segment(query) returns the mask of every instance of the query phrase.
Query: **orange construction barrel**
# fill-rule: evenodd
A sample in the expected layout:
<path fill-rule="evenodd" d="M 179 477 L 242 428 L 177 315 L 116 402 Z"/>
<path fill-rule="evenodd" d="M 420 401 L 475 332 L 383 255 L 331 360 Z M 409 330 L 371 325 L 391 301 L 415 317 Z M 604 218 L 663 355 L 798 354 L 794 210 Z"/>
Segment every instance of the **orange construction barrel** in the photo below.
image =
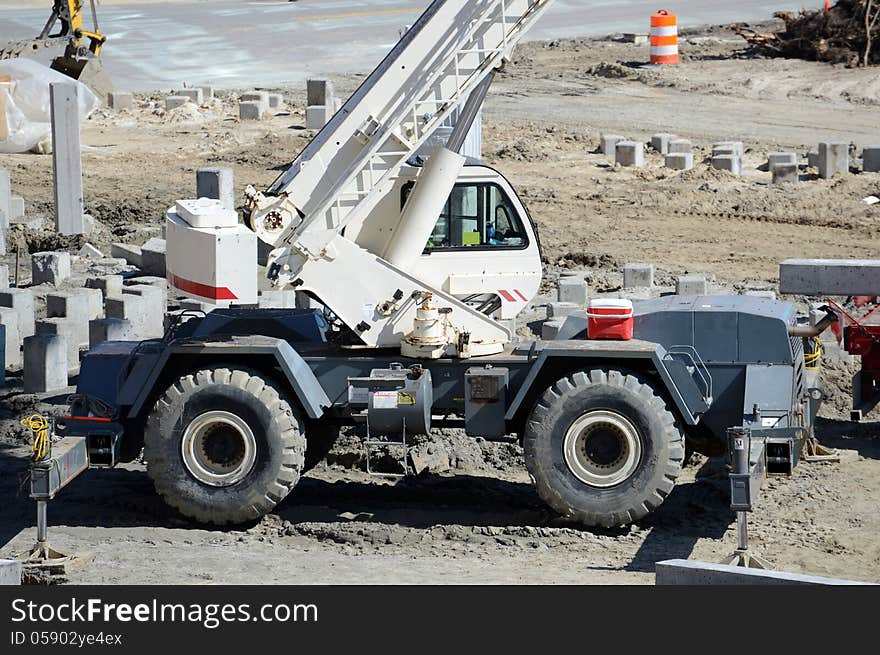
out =
<path fill-rule="evenodd" d="M 677 16 L 666 10 L 660 10 L 651 16 L 650 39 L 650 64 L 679 64 Z"/>

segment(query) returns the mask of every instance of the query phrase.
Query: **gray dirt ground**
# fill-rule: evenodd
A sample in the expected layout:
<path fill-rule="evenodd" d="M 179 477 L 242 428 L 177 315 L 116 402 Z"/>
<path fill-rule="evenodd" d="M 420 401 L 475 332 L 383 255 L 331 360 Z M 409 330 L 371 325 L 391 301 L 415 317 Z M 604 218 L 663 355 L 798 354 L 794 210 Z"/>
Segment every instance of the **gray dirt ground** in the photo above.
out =
<path fill-rule="evenodd" d="M 861 145 L 880 141 L 877 119 L 880 73 L 795 61 L 743 58 L 738 40 L 726 29 L 709 29 L 690 36 L 681 67 L 653 71 L 630 63 L 644 59 L 643 49 L 606 39 L 527 44 L 499 79 L 487 106 L 485 158 L 512 179 L 539 225 L 548 273 L 541 294 L 524 322 L 535 325 L 562 269 L 583 270 L 595 291 L 613 291 L 620 286 L 619 266 L 628 261 L 655 261 L 664 288 L 680 272 L 704 272 L 713 277 L 716 292 L 774 287 L 780 260 L 790 256 L 877 257 L 879 210 L 860 201 L 880 189 L 880 175 L 853 175 L 822 181 L 807 169 L 798 188 L 770 187 L 768 173 L 757 170 L 767 153 L 779 149 L 805 150 L 823 139 L 845 139 Z M 111 472 L 89 471 L 49 507 L 53 541 L 62 548 L 96 552 L 96 565 L 69 578 L 74 583 L 604 583 L 651 584 L 656 560 L 680 557 L 718 561 L 734 548 L 733 514 L 727 509 L 726 480 L 718 463 L 696 457 L 661 510 L 632 528 L 591 532 L 560 524 L 543 506 L 530 485 L 518 445 L 473 441 L 449 430 L 420 446 L 433 463 L 431 473 L 395 484 L 368 478 L 356 436 L 344 436 L 325 465 L 307 476 L 277 511 L 256 525 L 230 530 L 207 530 L 186 523 L 163 506 L 138 462 Z M 302 88 L 283 88 L 290 108 L 262 123 L 239 123 L 234 93 L 206 105 L 164 114 L 160 94 L 141 95 L 133 112 L 100 112 L 83 129 L 86 204 L 99 223 L 88 240 L 105 250 L 113 240 L 139 244 L 159 232 L 162 213 L 177 198 L 193 195 L 195 169 L 204 165 L 232 165 L 239 193 L 247 183 L 265 187 L 312 135 L 303 128 Z M 783 570 L 880 581 L 880 438 L 874 421 L 855 426 L 845 421 L 851 364 L 831 347 L 826 372 L 831 395 L 818 430 L 822 443 L 842 449 L 841 463 L 801 465 L 792 479 L 770 480 L 751 521 L 754 546 Z M 713 140 L 746 141 L 746 174 L 738 179 L 702 165 L 681 175 L 660 167 L 660 157 L 650 154 L 645 170 L 620 170 L 595 151 L 601 131 L 643 138 L 663 130 L 693 139 L 703 155 Z M 60 411 L 22 394 L 15 373 L 0 402 L 0 510 L 0 556 L 23 551 L 33 540 L 33 507 L 19 487 L 27 453 L 17 419 L 32 409 Z M 26 197 L 29 220 L 49 213 L 51 205 L 51 157 L 2 154 L 0 164 L 12 173 L 14 192 Z M 83 239 L 61 240 L 49 230 L 18 227 L 11 236 L 27 250 L 80 246 Z M 338 78 L 336 87 L 350 93 L 359 77 Z"/>

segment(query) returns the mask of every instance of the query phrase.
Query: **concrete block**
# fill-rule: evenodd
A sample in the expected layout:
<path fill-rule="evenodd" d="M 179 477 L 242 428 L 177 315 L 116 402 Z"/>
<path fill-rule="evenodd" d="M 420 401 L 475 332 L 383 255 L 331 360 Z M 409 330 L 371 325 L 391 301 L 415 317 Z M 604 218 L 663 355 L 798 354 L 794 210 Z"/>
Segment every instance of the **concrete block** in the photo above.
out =
<path fill-rule="evenodd" d="M 130 264 L 139 268 L 142 266 L 142 255 L 141 248 L 135 245 L 118 243 L 112 243 L 110 250 L 110 256 L 114 258 L 119 258 L 123 259 Z"/>
<path fill-rule="evenodd" d="M 283 108 L 285 104 L 283 95 L 279 94 L 268 94 L 268 107 L 271 109 L 279 109 Z"/>
<path fill-rule="evenodd" d="M 691 170 L 694 165 L 694 158 L 692 152 L 687 152 L 685 153 L 670 153 L 665 156 L 665 166 L 675 170 Z"/>
<path fill-rule="evenodd" d="M 306 112 L 306 128 L 310 130 L 321 130 L 333 115 L 332 108 L 325 105 L 315 105 L 313 106 L 308 106 Z"/>
<path fill-rule="evenodd" d="M 711 158 L 711 163 L 712 167 L 718 170 L 726 171 L 738 176 L 741 175 L 742 169 L 742 161 L 738 156 L 732 155 L 719 155 Z"/>
<path fill-rule="evenodd" d="M 103 259 L 104 257 L 103 253 L 96 247 L 89 243 L 85 243 L 81 248 L 78 253 L 80 257 L 92 259 Z"/>
<path fill-rule="evenodd" d="M 97 345 L 106 341 L 133 341 L 138 339 L 132 326 L 131 322 L 126 319 L 112 318 L 105 318 L 103 319 L 96 319 L 89 322 L 89 349 L 95 348 Z"/>
<path fill-rule="evenodd" d="M 549 319 L 566 317 L 583 308 L 583 305 L 570 302 L 552 302 L 547 304 L 547 318 Z"/>
<path fill-rule="evenodd" d="M 799 159 L 797 153 L 791 152 L 775 152 L 769 154 L 768 157 L 767 170 L 772 172 L 774 166 L 778 164 L 794 164 L 796 167 Z"/>
<path fill-rule="evenodd" d="M 864 172 L 880 172 L 880 145 L 868 145 L 863 148 L 862 156 Z"/>
<path fill-rule="evenodd" d="M 332 106 L 333 100 L 335 94 L 333 84 L 330 80 L 324 79 L 311 79 L 307 81 L 307 100 L 306 105 L 311 106 L 315 105 Z"/>
<path fill-rule="evenodd" d="M 559 278 L 557 297 L 557 301 L 565 303 L 572 303 L 580 307 L 585 307 L 588 299 L 588 286 L 584 278 L 577 276 L 563 276 Z"/>
<path fill-rule="evenodd" d="M 11 182 L 9 173 L 4 168 L 0 168 L 0 228 L 8 228 L 11 214 Z"/>
<path fill-rule="evenodd" d="M 197 170 L 196 177 L 196 184 L 197 198 L 208 198 L 221 200 L 224 209 L 235 210 L 234 174 L 233 169 L 226 167 L 205 167 Z"/>
<path fill-rule="evenodd" d="M 47 318 L 64 318 L 69 319 L 70 332 L 68 334 L 70 338 L 74 339 L 78 346 L 88 346 L 88 323 L 91 318 L 88 298 L 83 294 L 71 292 L 47 293 L 46 300 L 46 312 Z"/>
<path fill-rule="evenodd" d="M 122 110 L 132 110 L 134 107 L 134 99 L 132 93 L 115 91 L 108 93 L 107 104 L 109 108 L 119 111 Z"/>
<path fill-rule="evenodd" d="M 644 166 L 644 157 L 645 151 L 643 143 L 631 141 L 619 141 L 615 147 L 615 163 L 625 167 L 640 167 Z"/>
<path fill-rule="evenodd" d="M 166 274 L 166 243 L 165 239 L 157 238 L 153 237 L 141 246 L 141 269 L 150 275 L 164 277 Z"/>
<path fill-rule="evenodd" d="M 69 349 L 66 337 L 58 334 L 38 334 L 24 339 L 24 359 L 23 378 L 24 392 L 29 393 L 44 393 L 62 390 L 68 386 L 68 371 L 70 367 L 68 359 Z"/>
<path fill-rule="evenodd" d="M 19 317 L 19 324 L 22 337 L 32 336 L 35 332 L 35 305 L 33 292 L 29 289 L 9 288 L 10 289 L 0 290 L 0 307 L 4 307 L 14 309 Z"/>
<path fill-rule="evenodd" d="M 176 95 L 172 95 L 165 98 L 165 110 L 169 112 L 173 110 L 181 107 L 187 104 L 191 100 L 185 96 Z"/>
<path fill-rule="evenodd" d="M 25 217 L 25 202 L 24 198 L 20 196 L 12 195 L 10 199 L 9 221 L 19 221 Z"/>
<path fill-rule="evenodd" d="M 71 263 L 70 254 L 62 251 L 56 252 L 44 252 L 34 253 L 31 258 L 32 268 L 32 285 L 48 284 L 57 285 L 70 277 L 71 273 Z"/>
<path fill-rule="evenodd" d="M 202 89 L 197 87 L 198 88 L 186 88 L 175 92 L 178 97 L 187 97 L 190 101 L 199 105 L 203 104 L 204 98 Z"/>
<path fill-rule="evenodd" d="M 0 289 L 9 289 L 9 269 L 8 265 L 2 264 L 0 267 Z"/>
<path fill-rule="evenodd" d="M 795 183 L 795 184 L 799 182 L 799 169 L 797 163 L 780 163 L 774 165 L 771 167 L 772 179 L 772 184 L 776 185 L 780 184 Z"/>
<path fill-rule="evenodd" d="M 818 168 L 819 162 L 819 152 L 817 148 L 808 151 L 807 156 L 808 167 L 813 168 Z"/>
<path fill-rule="evenodd" d="M 21 349 L 22 337 L 20 319 L 19 315 L 14 309 L 2 307 L 0 310 L 0 323 L 4 328 L 4 348 L 5 354 L 4 369 L 17 368 L 21 366 Z"/>
<path fill-rule="evenodd" d="M 73 81 L 50 83 L 50 98 L 52 127 L 55 217 L 56 230 L 63 235 L 75 235 L 84 233 L 84 211 L 80 132 L 80 119 L 78 105 L 78 87 Z"/>
<path fill-rule="evenodd" d="M 732 154 L 742 158 L 744 153 L 744 149 L 743 142 L 731 141 L 723 141 L 721 142 L 717 142 L 712 144 L 713 153 L 717 150 L 719 154 L 726 153 Z"/>
<path fill-rule="evenodd" d="M 258 307 L 268 309 L 292 309 L 297 307 L 296 300 L 296 291 L 291 289 L 283 290 L 268 290 L 260 292 L 258 299 Z"/>
<path fill-rule="evenodd" d="M 51 335 L 64 337 L 66 349 L 66 357 L 69 371 L 79 367 L 79 356 L 80 346 L 79 339 L 77 335 L 80 328 L 76 325 L 73 319 L 57 317 L 42 320 L 36 322 L 36 334 L 41 335 Z M 86 323 L 86 329 L 88 329 L 88 323 Z"/>
<path fill-rule="evenodd" d="M 21 585 L 22 579 L 22 562 L 15 560 L 4 559 L 0 561 L 0 586 L 12 586 Z"/>
<path fill-rule="evenodd" d="M 677 139 L 677 135 L 663 133 L 652 135 L 651 144 L 652 149 L 659 153 L 664 155 L 668 154 L 668 146 L 671 141 Z"/>
<path fill-rule="evenodd" d="M 692 153 L 693 145 L 691 141 L 686 139 L 674 139 L 669 141 L 667 153 L 669 154 L 682 153 Z"/>
<path fill-rule="evenodd" d="M 779 287 L 781 293 L 814 296 L 837 295 L 841 296 L 860 295 L 877 295 L 880 288 L 880 260 L 842 260 L 820 259 L 787 259 L 780 264 Z"/>
<path fill-rule="evenodd" d="M 744 586 L 761 585 L 803 585 L 812 586 L 865 585 L 870 583 L 857 582 L 816 576 L 750 568 L 688 560 L 677 559 L 656 562 L 656 585 L 735 585 Z"/>
<path fill-rule="evenodd" d="M 151 285 L 132 285 L 123 288 L 123 298 L 127 295 L 134 295 L 143 298 L 144 303 L 143 326 L 142 338 L 158 338 L 163 336 L 165 327 L 164 323 L 167 307 L 167 291 Z"/>
<path fill-rule="evenodd" d="M 542 324 L 541 333 L 541 340 L 555 340 L 563 324 L 565 319 L 563 318 L 556 318 L 558 319 L 547 320 Z"/>
<path fill-rule="evenodd" d="M 623 269 L 624 283 L 624 288 L 650 288 L 654 286 L 654 265 L 651 263 L 629 263 L 624 265 Z"/>
<path fill-rule="evenodd" d="M 74 290 L 74 293 L 82 298 L 86 304 L 89 320 L 93 320 L 103 317 L 103 294 L 100 289 L 84 288 Z"/>
<path fill-rule="evenodd" d="M 121 294 L 117 296 L 109 296 L 105 298 L 104 309 L 106 318 L 124 319 L 129 321 L 133 332 L 133 339 L 137 340 L 149 338 L 147 327 L 147 302 L 145 298 L 139 295 L 129 294 Z"/>
<path fill-rule="evenodd" d="M 214 90 L 213 86 L 209 85 L 202 85 L 197 88 L 201 89 L 203 95 L 203 99 L 206 101 L 214 98 Z"/>
<path fill-rule="evenodd" d="M 627 139 L 623 136 L 619 135 L 606 135 L 602 134 L 600 138 L 600 149 L 601 153 L 611 157 L 616 155 L 616 144 Z"/>
<path fill-rule="evenodd" d="M 123 284 L 123 277 L 120 275 L 109 275 L 100 277 L 87 279 L 85 285 L 87 288 L 100 290 L 103 298 L 110 296 L 121 295 Z"/>
<path fill-rule="evenodd" d="M 676 295 L 687 296 L 702 296 L 707 294 L 707 280 L 704 275 L 690 274 L 676 276 Z"/>
<path fill-rule="evenodd" d="M 244 101 L 239 103 L 239 118 L 242 120 L 251 120 L 258 121 L 262 120 L 265 109 L 261 103 L 256 101 Z"/>
<path fill-rule="evenodd" d="M 849 172 L 849 144 L 844 142 L 821 142 L 819 145 L 819 158 L 818 162 L 819 176 L 824 179 L 829 179 L 838 173 L 845 174 Z"/>
<path fill-rule="evenodd" d="M 260 91 L 258 92 L 253 92 L 245 93 L 240 96 L 240 102 L 258 102 L 261 106 L 264 113 L 269 107 L 269 93 Z"/>

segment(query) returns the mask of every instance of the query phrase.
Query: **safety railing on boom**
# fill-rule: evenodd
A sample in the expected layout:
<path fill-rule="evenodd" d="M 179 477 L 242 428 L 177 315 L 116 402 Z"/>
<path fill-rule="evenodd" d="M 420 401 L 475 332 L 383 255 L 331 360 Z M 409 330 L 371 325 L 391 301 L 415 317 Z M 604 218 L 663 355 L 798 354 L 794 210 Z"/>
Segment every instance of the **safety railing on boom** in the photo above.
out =
<path fill-rule="evenodd" d="M 367 215 L 392 183 L 403 165 L 446 118 L 509 55 L 512 49 L 554 0 L 435 0 L 372 74 L 267 192 L 269 196 L 286 196 L 303 220 L 290 225 L 272 241 L 277 245 L 293 243 L 298 237 L 310 231 L 336 232 L 357 217 Z"/>

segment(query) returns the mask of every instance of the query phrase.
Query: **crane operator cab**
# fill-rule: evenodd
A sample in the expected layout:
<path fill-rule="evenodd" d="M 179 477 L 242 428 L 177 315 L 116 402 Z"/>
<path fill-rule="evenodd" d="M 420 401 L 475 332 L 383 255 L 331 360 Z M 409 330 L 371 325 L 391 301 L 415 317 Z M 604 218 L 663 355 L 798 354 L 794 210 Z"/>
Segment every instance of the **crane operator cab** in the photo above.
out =
<path fill-rule="evenodd" d="M 536 228 L 528 211 L 508 181 L 498 171 L 469 158 L 457 180 L 412 271 L 414 275 L 476 307 L 483 313 L 499 320 L 514 319 L 538 293 L 542 275 L 541 251 Z M 362 222 L 354 222 L 346 227 L 345 235 L 370 252 L 383 253 L 421 170 L 421 166 L 408 165 L 403 168 L 393 188 Z"/>

